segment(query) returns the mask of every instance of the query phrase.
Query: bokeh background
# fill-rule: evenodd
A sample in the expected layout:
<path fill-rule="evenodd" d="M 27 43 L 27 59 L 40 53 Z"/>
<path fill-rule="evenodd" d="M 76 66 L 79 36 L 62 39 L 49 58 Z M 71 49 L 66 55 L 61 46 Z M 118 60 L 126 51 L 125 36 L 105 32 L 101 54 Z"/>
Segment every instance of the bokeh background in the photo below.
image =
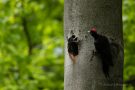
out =
<path fill-rule="evenodd" d="M 64 47 L 63 23 L 63 12 L 64 0 L 0 0 L 0 90 L 63 90 L 64 84 Z M 124 90 L 135 90 L 135 54 L 135 0 L 123 0 L 123 26 L 124 42 L 125 46 L 124 51 L 125 51 L 124 72 Z"/>

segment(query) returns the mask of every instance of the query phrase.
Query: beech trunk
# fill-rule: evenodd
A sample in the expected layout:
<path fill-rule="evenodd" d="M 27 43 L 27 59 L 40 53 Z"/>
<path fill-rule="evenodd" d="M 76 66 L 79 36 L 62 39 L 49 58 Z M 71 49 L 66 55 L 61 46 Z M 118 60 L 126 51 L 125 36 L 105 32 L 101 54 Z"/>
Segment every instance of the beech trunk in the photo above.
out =
<path fill-rule="evenodd" d="M 65 45 L 65 62 L 64 69 L 65 67 L 64 78 L 64 90 L 122 90 L 123 76 L 123 42 L 122 21 L 122 0 L 65 0 L 64 13 L 64 25 Z M 92 51 L 95 49 L 94 44 L 94 40 L 92 36 L 86 32 L 92 28 L 92 27 L 96 27 L 98 33 L 103 35 L 109 38 L 112 38 L 119 47 L 118 50 L 117 55 L 113 55 L 114 57 L 114 65 L 110 70 L 109 75 L 110 73 L 110 79 L 108 80 L 104 75 L 102 69 L 102 64 L 100 59 L 96 55 L 91 61 Z M 67 37 L 70 37 L 73 33 L 78 37 L 80 41 L 79 46 L 79 53 L 76 58 L 76 62 L 74 64 L 73 62 L 69 56 L 67 48 Z"/>

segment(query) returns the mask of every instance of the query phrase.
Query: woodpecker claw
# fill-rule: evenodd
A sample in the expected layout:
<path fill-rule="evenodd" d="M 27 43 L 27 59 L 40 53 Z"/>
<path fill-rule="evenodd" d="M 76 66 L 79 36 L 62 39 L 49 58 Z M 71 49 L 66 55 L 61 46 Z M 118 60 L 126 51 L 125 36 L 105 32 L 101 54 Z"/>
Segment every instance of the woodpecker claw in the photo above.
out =
<path fill-rule="evenodd" d="M 96 54 L 96 51 L 94 50 L 92 50 L 92 55 L 90 60 L 91 62 Z"/>

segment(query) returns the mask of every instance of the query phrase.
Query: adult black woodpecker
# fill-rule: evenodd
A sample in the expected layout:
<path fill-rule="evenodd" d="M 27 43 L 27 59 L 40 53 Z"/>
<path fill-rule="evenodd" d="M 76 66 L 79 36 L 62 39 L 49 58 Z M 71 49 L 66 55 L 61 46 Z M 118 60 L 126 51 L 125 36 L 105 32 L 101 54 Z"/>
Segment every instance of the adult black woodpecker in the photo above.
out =
<path fill-rule="evenodd" d="M 96 51 L 97 55 L 99 55 L 100 60 L 101 58 L 102 65 L 102 69 L 104 74 L 106 78 L 109 78 L 110 77 L 109 74 L 110 67 L 113 66 L 113 62 L 111 50 L 110 44 L 108 38 L 105 36 L 98 34 L 95 27 L 93 28 L 89 31 L 91 35 L 94 39 L 94 44 Z"/>

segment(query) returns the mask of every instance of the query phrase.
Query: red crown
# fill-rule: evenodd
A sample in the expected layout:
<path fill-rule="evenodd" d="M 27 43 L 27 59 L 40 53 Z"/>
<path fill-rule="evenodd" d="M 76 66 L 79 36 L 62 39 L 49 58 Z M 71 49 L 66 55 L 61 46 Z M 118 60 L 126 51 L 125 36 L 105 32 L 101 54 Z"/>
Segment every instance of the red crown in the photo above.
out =
<path fill-rule="evenodd" d="M 94 26 L 91 30 L 92 32 L 96 32 L 96 28 Z"/>

